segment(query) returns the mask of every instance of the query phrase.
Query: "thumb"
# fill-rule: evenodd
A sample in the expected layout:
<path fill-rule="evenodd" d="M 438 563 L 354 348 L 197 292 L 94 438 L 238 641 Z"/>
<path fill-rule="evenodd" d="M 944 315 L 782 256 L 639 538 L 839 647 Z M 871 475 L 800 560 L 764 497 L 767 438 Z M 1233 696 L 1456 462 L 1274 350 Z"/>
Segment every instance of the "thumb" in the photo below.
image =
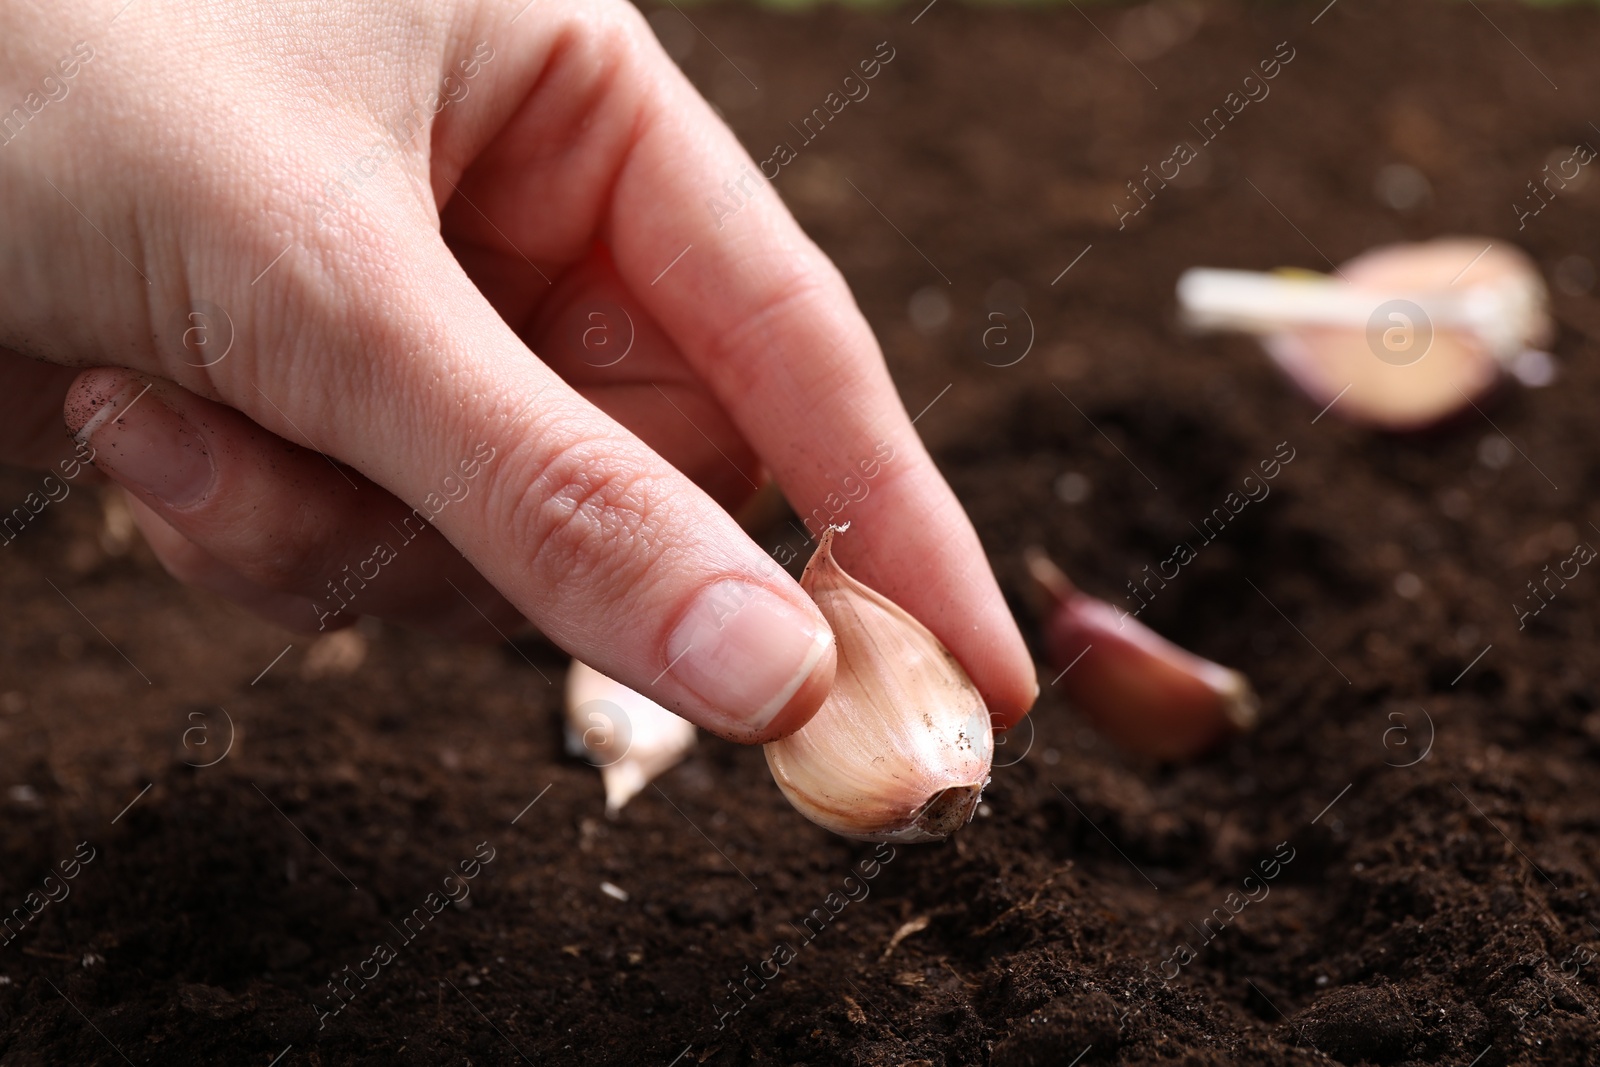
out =
<path fill-rule="evenodd" d="M 566 652 L 730 741 L 765 742 L 795 731 L 817 710 L 832 684 L 836 660 L 833 634 L 809 597 L 694 483 L 578 394 L 534 356 L 473 285 L 435 232 L 405 239 L 359 293 L 343 307 L 327 341 L 343 364 L 325 376 L 348 385 L 334 404 L 296 373 L 283 376 L 285 396 L 265 397 L 243 382 L 226 391 L 254 404 L 249 413 L 285 437 L 312 441 L 389 490 L 440 531 L 518 609 Z M 408 521 L 374 551 L 380 583 L 382 565 L 406 552 Z"/>

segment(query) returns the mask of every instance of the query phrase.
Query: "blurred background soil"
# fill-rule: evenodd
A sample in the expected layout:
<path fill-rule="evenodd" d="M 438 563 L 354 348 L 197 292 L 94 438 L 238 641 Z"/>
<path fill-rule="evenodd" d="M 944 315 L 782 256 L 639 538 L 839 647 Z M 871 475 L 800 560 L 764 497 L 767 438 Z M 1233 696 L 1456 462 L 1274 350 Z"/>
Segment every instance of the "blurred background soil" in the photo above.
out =
<path fill-rule="evenodd" d="M 81 485 L 0 552 L 0 910 L 18 908 L 62 862 L 94 856 L 0 952 L 0 1064 L 762 1064 L 859 1065 L 1596 1063 L 1600 1025 L 1600 795 L 1594 604 L 1600 575 L 1583 572 L 1521 630 L 1527 586 L 1583 542 L 1600 545 L 1596 252 L 1600 183 L 1587 173 L 1517 230 L 1526 185 L 1581 142 L 1600 146 L 1600 17 L 1590 9 L 1382 0 L 1265 4 L 1199 0 L 1121 9 L 976 10 L 945 0 L 929 8 L 777 14 L 726 6 L 652 9 L 659 37 L 762 161 L 781 140 L 796 150 L 773 186 L 850 279 L 922 435 L 961 496 L 1030 635 L 1037 631 L 1019 553 L 1041 543 L 1087 588 L 1115 601 L 1284 442 L 1294 454 L 1271 488 L 1153 600 L 1143 617 L 1167 635 L 1252 676 L 1265 703 L 1263 727 L 1189 767 L 1145 765 L 1110 750 L 1046 684 L 1035 716 L 1005 741 L 980 818 L 946 846 L 905 848 L 811 941 L 796 928 L 874 850 L 826 835 L 787 808 L 758 752 L 711 741 L 610 822 L 595 771 L 563 756 L 556 716 L 566 660 L 545 645 L 460 649 L 374 625 L 318 646 L 169 581 L 94 489 Z M 1326 268 L 1374 245 L 1444 233 L 1479 234 L 1528 249 L 1551 281 L 1559 321 L 1557 384 L 1510 391 L 1446 429 L 1417 439 L 1376 436 L 1316 414 L 1244 339 L 1191 339 L 1174 325 L 1173 282 L 1188 265 Z M 1253 71 L 1284 48 L 1294 57 L 1183 173 L 1120 230 L 1115 205 Z M 397 927 L 462 860 L 492 852 L 470 890 L 407 942 Z M 808 142 L 795 127 L 884 42 L 893 60 Z M 728 991 L 782 941 L 799 957 L 746 1000 Z M 1270 892 L 1234 913 L 1224 902 L 1266 869 Z M 5 472 L 0 501 L 21 501 L 41 476 Z M 355 997 L 319 1024 L 334 980 Z M 781 521 L 760 537 L 804 547 Z M 366 981 L 376 944 L 399 950 Z"/>

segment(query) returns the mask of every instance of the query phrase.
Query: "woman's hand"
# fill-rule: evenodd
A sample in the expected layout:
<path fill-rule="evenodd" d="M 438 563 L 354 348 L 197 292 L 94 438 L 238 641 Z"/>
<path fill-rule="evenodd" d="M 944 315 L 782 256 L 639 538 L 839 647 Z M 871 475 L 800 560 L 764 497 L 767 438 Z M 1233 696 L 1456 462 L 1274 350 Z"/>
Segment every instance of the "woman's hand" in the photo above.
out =
<path fill-rule="evenodd" d="M 972 674 L 999 725 L 1015 723 L 1037 695 L 1032 665 L 967 519 L 914 433 L 870 331 L 837 271 L 802 233 L 730 133 L 664 55 L 636 10 L 618 0 L 180 4 L 155 0 L 0 1 L 0 376 L 0 457 L 41 464 L 71 452 L 54 411 L 100 470 L 130 491 L 151 546 L 173 574 L 230 596 L 287 625 L 316 631 L 371 613 L 451 633 L 495 633 L 525 617 L 572 654 L 727 738 L 762 742 L 797 728 L 818 707 L 836 668 L 831 634 L 807 596 L 727 514 L 770 471 L 794 505 L 853 523 L 838 549 L 846 567 L 928 624 Z M 705 202 L 745 176 L 746 206 L 720 221 Z"/>

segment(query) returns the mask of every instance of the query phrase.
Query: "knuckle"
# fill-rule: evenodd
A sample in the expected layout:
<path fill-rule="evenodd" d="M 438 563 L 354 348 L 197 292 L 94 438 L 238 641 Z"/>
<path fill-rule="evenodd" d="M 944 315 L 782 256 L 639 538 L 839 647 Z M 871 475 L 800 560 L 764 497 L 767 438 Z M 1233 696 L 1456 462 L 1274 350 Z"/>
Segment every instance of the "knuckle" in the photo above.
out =
<path fill-rule="evenodd" d="M 583 32 L 589 36 L 594 46 L 604 51 L 632 51 L 656 44 L 656 38 L 643 11 L 629 0 L 605 0 L 591 9 L 583 23 Z"/>
<path fill-rule="evenodd" d="M 777 351 L 792 333 L 787 327 L 795 320 L 825 321 L 836 293 L 832 280 L 806 271 L 776 287 L 733 327 L 710 338 L 704 350 L 705 372 L 734 397 L 729 406 L 737 409 L 758 387 L 763 376 L 763 360 L 751 358 L 751 353 Z"/>
<path fill-rule="evenodd" d="M 613 443 L 600 439 L 585 439 L 565 445 L 535 463 L 512 503 L 509 526 L 514 542 L 526 555 L 529 572 L 539 587 L 553 593 L 581 590 L 584 596 L 621 597 L 665 554 L 661 509 L 653 502 L 652 479 L 644 473 L 628 473 L 617 464 Z"/>

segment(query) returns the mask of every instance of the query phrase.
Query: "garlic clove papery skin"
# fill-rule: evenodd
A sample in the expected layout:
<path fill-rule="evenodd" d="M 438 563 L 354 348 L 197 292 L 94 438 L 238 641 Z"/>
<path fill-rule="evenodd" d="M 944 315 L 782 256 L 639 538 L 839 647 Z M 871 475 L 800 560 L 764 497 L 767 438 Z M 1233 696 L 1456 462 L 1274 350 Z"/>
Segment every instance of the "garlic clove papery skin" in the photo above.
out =
<path fill-rule="evenodd" d="M 565 740 L 570 755 L 586 758 L 599 768 L 605 792 L 607 814 L 613 817 L 647 785 L 683 760 L 696 745 L 696 727 L 659 704 L 575 659 L 568 672 L 565 695 Z"/>
<path fill-rule="evenodd" d="M 839 662 L 832 689 L 817 714 L 797 732 L 764 747 L 772 775 L 789 802 L 811 821 L 839 835 L 861 840 L 908 843 L 942 840 L 971 820 L 988 779 L 994 748 L 989 712 L 966 672 L 931 632 L 899 606 L 845 573 L 832 556 L 832 540 L 843 528 L 831 528 L 824 533 L 801 581 L 834 631 Z"/>
<path fill-rule="evenodd" d="M 1065 696 L 1119 746 L 1163 759 L 1185 759 L 1206 751 L 1229 734 L 1253 728 L 1258 718 L 1258 701 L 1242 674 L 1190 653 L 1103 601 L 1081 594 L 1061 606 L 1047 633 L 1053 661 L 1067 669 L 1060 686 Z"/>
<path fill-rule="evenodd" d="M 1164 638 L 1127 613 L 1081 591 L 1038 549 L 1029 549 L 1026 558 L 1028 569 L 1050 601 L 1044 636 L 1049 658 L 1061 671 L 1054 686 L 1105 735 L 1124 749 L 1161 759 L 1185 759 L 1199 755 L 1229 735 L 1253 729 L 1259 719 L 1259 702 L 1245 675 L 1193 654 Z"/>

